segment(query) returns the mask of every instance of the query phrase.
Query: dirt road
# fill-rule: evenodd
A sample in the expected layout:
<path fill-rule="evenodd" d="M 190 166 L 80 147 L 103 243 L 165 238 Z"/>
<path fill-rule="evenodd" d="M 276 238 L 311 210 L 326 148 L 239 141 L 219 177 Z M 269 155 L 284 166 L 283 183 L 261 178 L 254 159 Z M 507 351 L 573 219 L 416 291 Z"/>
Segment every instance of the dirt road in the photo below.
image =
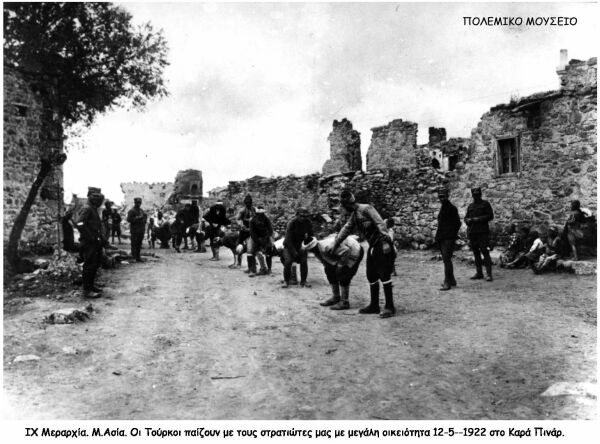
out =
<path fill-rule="evenodd" d="M 368 294 L 363 263 L 351 289 L 351 311 L 334 312 L 317 304 L 330 294 L 321 266 L 312 258 L 309 263 L 312 289 L 279 289 L 282 265 L 275 260 L 273 276 L 250 278 L 239 270 L 227 269 L 231 257 L 224 253 L 221 262 L 208 262 L 208 255 L 157 250 L 160 261 L 128 265 L 104 274 L 105 297 L 93 301 L 94 313 L 90 321 L 69 325 L 52 325 L 41 322 L 46 315 L 58 308 L 86 306 L 81 299 L 34 298 L 27 304 L 5 302 L 4 329 L 4 372 L 5 418 L 68 419 L 572 419 L 595 418 L 596 397 L 578 387 L 596 384 L 596 276 L 553 275 L 536 277 L 529 271 L 497 271 L 494 283 L 467 280 L 473 269 L 460 262 L 456 265 L 459 288 L 448 292 L 438 292 L 442 263 L 430 260 L 432 253 L 401 252 L 397 264 L 398 276 L 394 279 L 398 316 L 385 320 L 357 313 L 357 308 L 368 303 Z M 551 385 L 567 382 L 567 395 L 541 396 Z M 39 361 L 13 362 L 17 355 L 39 355 Z"/>

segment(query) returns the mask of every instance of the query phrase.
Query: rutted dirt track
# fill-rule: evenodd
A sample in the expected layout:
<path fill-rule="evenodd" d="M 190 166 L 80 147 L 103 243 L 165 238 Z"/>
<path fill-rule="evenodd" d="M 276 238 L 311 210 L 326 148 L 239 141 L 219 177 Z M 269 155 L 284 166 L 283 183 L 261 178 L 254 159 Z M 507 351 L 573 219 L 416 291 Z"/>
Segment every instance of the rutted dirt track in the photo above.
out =
<path fill-rule="evenodd" d="M 78 298 L 59 301 L 37 297 L 32 303 L 4 308 L 4 418 L 50 419 L 578 419 L 595 417 L 596 398 L 588 394 L 540 397 L 549 386 L 558 382 L 596 383 L 596 276 L 549 275 L 537 277 L 527 270 L 497 271 L 494 283 L 467 280 L 474 270 L 461 263 L 455 264 L 459 287 L 451 292 L 438 292 L 442 263 L 429 260 L 432 254 L 400 252 L 394 282 L 398 316 L 385 320 L 356 311 L 369 300 L 363 262 L 351 289 L 351 310 L 336 312 L 317 305 L 330 294 L 322 268 L 313 258 L 309 262 L 311 289 L 279 289 L 282 264 L 274 260 L 274 275 L 251 279 L 239 270 L 227 269 L 231 257 L 224 253 L 221 262 L 208 262 L 208 255 L 157 250 L 160 261 L 128 265 L 104 274 L 105 297 L 92 301 L 95 311 L 91 321 L 69 325 L 47 325 L 41 320 L 54 309 L 87 304 Z M 38 354 L 40 361 L 13 363 L 16 355 Z M 77 354 L 63 353 L 64 346 L 75 347 Z"/>

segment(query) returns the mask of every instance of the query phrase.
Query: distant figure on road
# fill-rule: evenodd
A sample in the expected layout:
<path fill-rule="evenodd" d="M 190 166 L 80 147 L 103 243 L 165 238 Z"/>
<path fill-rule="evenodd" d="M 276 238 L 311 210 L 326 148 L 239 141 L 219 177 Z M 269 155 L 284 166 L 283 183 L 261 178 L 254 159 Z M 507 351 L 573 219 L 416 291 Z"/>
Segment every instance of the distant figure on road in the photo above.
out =
<path fill-rule="evenodd" d="M 467 235 L 473 252 L 476 268 L 476 274 L 471 277 L 471 279 L 483 279 L 482 265 L 485 265 L 486 271 L 486 281 L 492 281 L 492 265 L 489 250 L 489 238 L 490 232 L 488 222 L 494 218 L 493 210 L 489 202 L 482 199 L 482 192 L 480 187 L 471 188 L 471 193 L 474 201 L 468 206 L 466 215 L 464 220 L 467 226 Z"/>
<path fill-rule="evenodd" d="M 241 250 L 249 251 L 247 247 L 247 240 L 250 236 L 250 221 L 256 214 L 256 208 L 252 205 L 253 201 L 251 194 L 247 194 L 244 199 L 244 208 L 238 212 L 236 219 L 240 227 L 240 231 L 238 239 L 238 244 L 242 246 Z M 256 260 L 253 254 L 247 253 L 247 267 L 246 273 L 251 273 L 253 269 L 256 270 Z"/>
<path fill-rule="evenodd" d="M 143 262 L 141 258 L 141 249 L 144 236 L 147 217 L 144 211 L 141 209 L 142 199 L 137 196 L 134 200 L 134 207 L 128 211 L 127 222 L 130 223 L 131 245 L 131 256 L 138 262 Z"/>
<path fill-rule="evenodd" d="M 113 212 L 112 209 L 112 203 L 110 200 L 106 200 L 104 206 L 106 207 L 102 211 L 102 232 L 104 237 L 108 240 L 111 234 L 111 230 L 112 226 L 111 221 Z"/>
<path fill-rule="evenodd" d="M 114 239 L 116 234 L 118 241 L 119 246 L 122 244 L 121 237 L 121 224 L 122 218 L 120 214 L 116 208 L 112 211 L 111 224 L 111 235 L 113 245 L 114 243 Z"/>

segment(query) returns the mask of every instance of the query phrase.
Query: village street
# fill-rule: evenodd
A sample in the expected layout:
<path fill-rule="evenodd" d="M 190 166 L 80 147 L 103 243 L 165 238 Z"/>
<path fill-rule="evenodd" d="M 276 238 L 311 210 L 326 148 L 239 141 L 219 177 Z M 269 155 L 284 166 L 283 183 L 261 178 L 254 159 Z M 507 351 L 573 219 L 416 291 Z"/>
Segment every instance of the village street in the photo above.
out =
<path fill-rule="evenodd" d="M 89 304 L 76 295 L 59 300 L 41 297 L 18 304 L 5 299 L 4 328 L 4 418 L 9 419 L 522 419 L 572 419 L 595 418 L 596 398 L 584 389 L 596 383 L 596 277 L 559 274 L 536 276 L 528 270 L 507 271 L 496 268 L 495 282 L 468 280 L 473 271 L 465 262 L 455 261 L 458 289 L 439 292 L 442 263 L 431 259 L 435 252 L 400 252 L 394 282 L 398 316 L 385 320 L 356 313 L 367 302 L 368 292 L 363 262 L 350 290 L 351 310 L 334 312 L 317 304 L 330 294 L 321 265 L 313 258 L 309 260 L 311 289 L 279 289 L 282 265 L 275 259 L 273 275 L 251 279 L 241 271 L 228 269 L 232 257 L 223 251 L 221 262 L 208 262 L 209 254 L 155 250 L 161 259 L 103 272 L 104 297 L 92 301 L 92 318 L 83 323 L 55 325 L 42 322 L 52 310 Z M 14 362 L 16 355 L 39 355 L 39 361 Z M 558 396 L 540 396 L 557 382 L 553 394 Z"/>

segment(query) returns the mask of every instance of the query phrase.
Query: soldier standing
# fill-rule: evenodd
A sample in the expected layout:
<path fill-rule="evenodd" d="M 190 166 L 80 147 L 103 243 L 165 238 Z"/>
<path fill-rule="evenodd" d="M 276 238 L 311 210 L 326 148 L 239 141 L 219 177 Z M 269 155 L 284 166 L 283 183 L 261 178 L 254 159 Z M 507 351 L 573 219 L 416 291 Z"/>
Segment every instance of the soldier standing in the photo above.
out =
<path fill-rule="evenodd" d="M 306 282 L 308 274 L 307 254 L 306 250 L 301 249 L 302 243 L 308 238 L 313 236 L 312 224 L 308 217 L 308 210 L 305 208 L 298 208 L 295 217 L 289 221 L 286 228 L 286 232 L 283 243 L 283 250 L 281 254 L 281 258 L 284 265 L 283 276 L 284 274 L 284 283 L 281 288 L 286 288 L 290 285 L 290 281 L 292 274 L 292 265 L 294 261 L 300 264 L 300 287 L 311 287 Z"/>
<path fill-rule="evenodd" d="M 82 279 L 83 283 L 84 297 L 89 298 L 98 298 L 102 290 L 96 287 L 94 281 L 102 260 L 102 248 L 108 245 L 108 243 L 102 232 L 102 225 L 98 210 L 104 200 L 104 196 L 99 191 L 99 189 L 91 189 L 88 193 L 88 204 L 80 211 L 76 226 L 80 234 L 80 252 L 83 259 Z"/>
<path fill-rule="evenodd" d="M 112 209 L 112 203 L 110 200 L 106 200 L 104 204 L 105 209 L 102 210 L 102 233 L 104 238 L 108 240 L 111 234 L 111 221 L 113 212 Z"/>
<path fill-rule="evenodd" d="M 482 192 L 480 187 L 470 189 L 474 201 L 468 206 L 466 215 L 464 220 L 467 225 L 467 235 L 473 252 L 476 268 L 476 274 L 470 279 L 483 279 L 482 265 L 485 265 L 486 271 L 486 281 L 492 281 L 492 266 L 489 251 L 489 229 L 488 222 L 494 218 L 492 207 L 488 201 L 482 199 Z"/>
<path fill-rule="evenodd" d="M 251 253 L 245 244 L 250 235 L 250 221 L 256 214 L 256 208 L 252 205 L 253 201 L 251 195 L 247 194 L 244 199 L 244 203 L 245 207 L 241 210 L 239 212 L 236 218 L 240 226 L 240 231 L 237 244 L 242 246 L 241 250 L 243 251 L 245 246 L 248 252 L 247 257 L 247 267 L 246 273 L 256 273 L 256 258 L 254 257 L 254 253 Z"/>
<path fill-rule="evenodd" d="M 112 242 L 114 245 L 114 238 L 116 234 L 118 241 L 119 245 L 121 245 L 122 244 L 121 239 L 121 224 L 122 218 L 120 214 L 116 208 L 114 210 L 113 208 L 112 219 L 112 228 L 111 232 Z"/>
<path fill-rule="evenodd" d="M 147 217 L 144 211 L 141 209 L 142 199 L 138 197 L 134 199 L 134 207 L 128 211 L 127 222 L 130 223 L 131 245 L 131 256 L 138 262 L 143 262 L 140 255 L 143 240 L 145 232 L 146 221 Z"/>
<path fill-rule="evenodd" d="M 438 226 L 434 240 L 438 243 L 442 257 L 444 266 L 444 280 L 440 290 L 445 291 L 449 290 L 457 284 L 454 276 L 453 269 L 452 258 L 455 246 L 455 243 L 461 223 L 457 208 L 449 201 L 449 194 L 447 189 L 443 188 L 438 190 L 438 197 L 441 203 L 441 208 L 438 215 Z"/>
<path fill-rule="evenodd" d="M 334 253 L 338 247 L 353 231 L 357 231 L 365 237 L 369 244 L 366 267 L 367 278 L 370 285 L 370 295 L 371 301 L 369 305 L 359 310 L 361 314 L 380 313 L 379 296 L 379 280 L 383 285 L 385 300 L 385 306 L 379 317 L 385 318 L 393 316 L 395 312 L 393 297 L 391 274 L 394 266 L 395 252 L 385 224 L 378 212 L 370 204 L 358 204 L 353 194 L 348 190 L 343 190 L 340 195 L 340 203 L 344 209 L 350 213 L 348 220 L 336 237 L 335 241 L 327 249 L 329 253 Z"/>

